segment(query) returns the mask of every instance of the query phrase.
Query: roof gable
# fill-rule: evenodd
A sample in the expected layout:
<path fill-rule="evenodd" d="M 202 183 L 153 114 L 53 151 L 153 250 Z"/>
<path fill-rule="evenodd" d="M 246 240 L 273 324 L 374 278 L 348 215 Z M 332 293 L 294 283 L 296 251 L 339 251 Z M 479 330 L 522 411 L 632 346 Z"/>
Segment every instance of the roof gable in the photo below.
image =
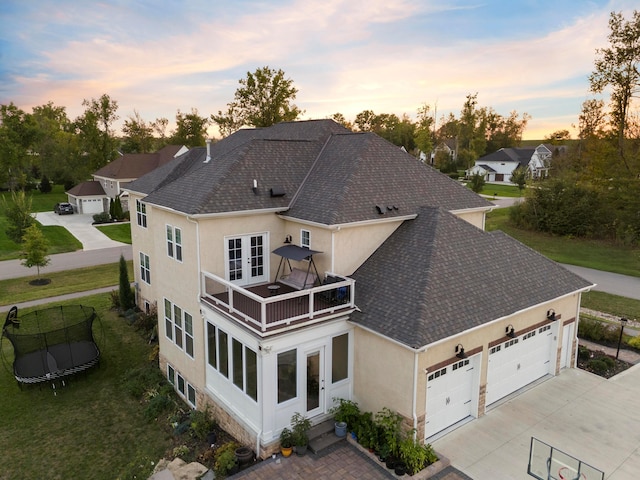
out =
<path fill-rule="evenodd" d="M 174 159 L 176 154 L 186 147 L 177 145 L 169 145 L 154 153 L 130 154 L 125 154 L 119 157 L 97 171 L 93 175 L 96 177 L 101 177 L 115 179 L 136 179 L 165 164 Z"/>

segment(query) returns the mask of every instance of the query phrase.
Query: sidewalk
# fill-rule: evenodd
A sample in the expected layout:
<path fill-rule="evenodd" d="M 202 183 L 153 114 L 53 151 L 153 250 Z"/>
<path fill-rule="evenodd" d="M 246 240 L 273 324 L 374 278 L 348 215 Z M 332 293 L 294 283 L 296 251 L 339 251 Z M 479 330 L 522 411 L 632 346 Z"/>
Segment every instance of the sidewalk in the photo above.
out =
<path fill-rule="evenodd" d="M 640 364 L 640 355 L 637 351 L 621 348 L 619 352 L 618 359 L 627 363 L 635 365 Z M 591 350 L 597 350 L 602 351 L 606 354 L 615 358 L 616 354 L 617 348 L 614 348 L 605 346 L 579 338 L 579 345 L 585 346 Z"/>

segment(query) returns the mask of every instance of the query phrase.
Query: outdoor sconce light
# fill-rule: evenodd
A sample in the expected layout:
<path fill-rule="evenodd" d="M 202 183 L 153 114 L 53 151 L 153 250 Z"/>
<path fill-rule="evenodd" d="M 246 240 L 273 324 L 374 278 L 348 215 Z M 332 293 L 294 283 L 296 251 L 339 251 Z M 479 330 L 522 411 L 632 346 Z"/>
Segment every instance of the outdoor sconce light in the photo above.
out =
<path fill-rule="evenodd" d="M 511 324 L 507 326 L 505 330 L 506 334 L 507 337 L 511 338 L 515 338 L 515 330 L 514 328 Z"/>
<path fill-rule="evenodd" d="M 256 179 L 253 180 L 253 185 L 252 190 L 254 194 L 257 194 L 258 183 Z"/>
<path fill-rule="evenodd" d="M 284 242 L 286 244 L 290 244 L 292 242 L 292 238 L 291 235 L 286 235 Z"/>
<path fill-rule="evenodd" d="M 547 311 L 547 319 L 551 321 L 555 321 L 556 319 L 556 315 L 554 310 L 552 309 L 551 309 Z"/>
<path fill-rule="evenodd" d="M 466 358 L 466 356 L 463 345 L 461 344 L 459 344 L 455 347 L 456 357 L 462 359 Z"/>

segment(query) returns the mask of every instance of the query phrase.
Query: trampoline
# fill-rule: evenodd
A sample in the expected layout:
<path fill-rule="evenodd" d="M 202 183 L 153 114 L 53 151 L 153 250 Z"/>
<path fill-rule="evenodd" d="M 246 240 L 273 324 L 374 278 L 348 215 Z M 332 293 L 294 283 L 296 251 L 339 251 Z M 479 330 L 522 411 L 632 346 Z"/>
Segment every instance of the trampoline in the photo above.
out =
<path fill-rule="evenodd" d="M 31 312 L 19 318 L 17 308 L 13 306 L 8 314 L 2 333 L 12 344 L 14 352 L 13 373 L 19 384 L 34 384 L 61 379 L 84 371 L 99 363 L 100 351 L 94 339 L 92 329 L 94 320 L 99 318 L 93 307 L 75 305 L 54 307 Z"/>

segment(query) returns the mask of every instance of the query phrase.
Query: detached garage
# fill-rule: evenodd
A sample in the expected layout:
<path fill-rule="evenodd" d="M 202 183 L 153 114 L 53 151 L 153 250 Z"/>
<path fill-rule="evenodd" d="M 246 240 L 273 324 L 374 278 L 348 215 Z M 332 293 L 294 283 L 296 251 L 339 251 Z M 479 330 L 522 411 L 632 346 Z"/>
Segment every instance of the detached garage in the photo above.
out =
<path fill-rule="evenodd" d="M 554 374 L 556 361 L 556 344 L 558 322 L 553 322 L 529 331 L 490 348 L 488 361 L 486 399 L 486 405 L 489 406 L 493 403 L 548 374 Z"/>
<path fill-rule="evenodd" d="M 70 203 L 75 206 L 76 213 L 85 214 L 96 214 L 109 210 L 109 198 L 105 193 L 100 183 L 96 181 L 87 181 L 75 186 L 66 192 Z"/>

